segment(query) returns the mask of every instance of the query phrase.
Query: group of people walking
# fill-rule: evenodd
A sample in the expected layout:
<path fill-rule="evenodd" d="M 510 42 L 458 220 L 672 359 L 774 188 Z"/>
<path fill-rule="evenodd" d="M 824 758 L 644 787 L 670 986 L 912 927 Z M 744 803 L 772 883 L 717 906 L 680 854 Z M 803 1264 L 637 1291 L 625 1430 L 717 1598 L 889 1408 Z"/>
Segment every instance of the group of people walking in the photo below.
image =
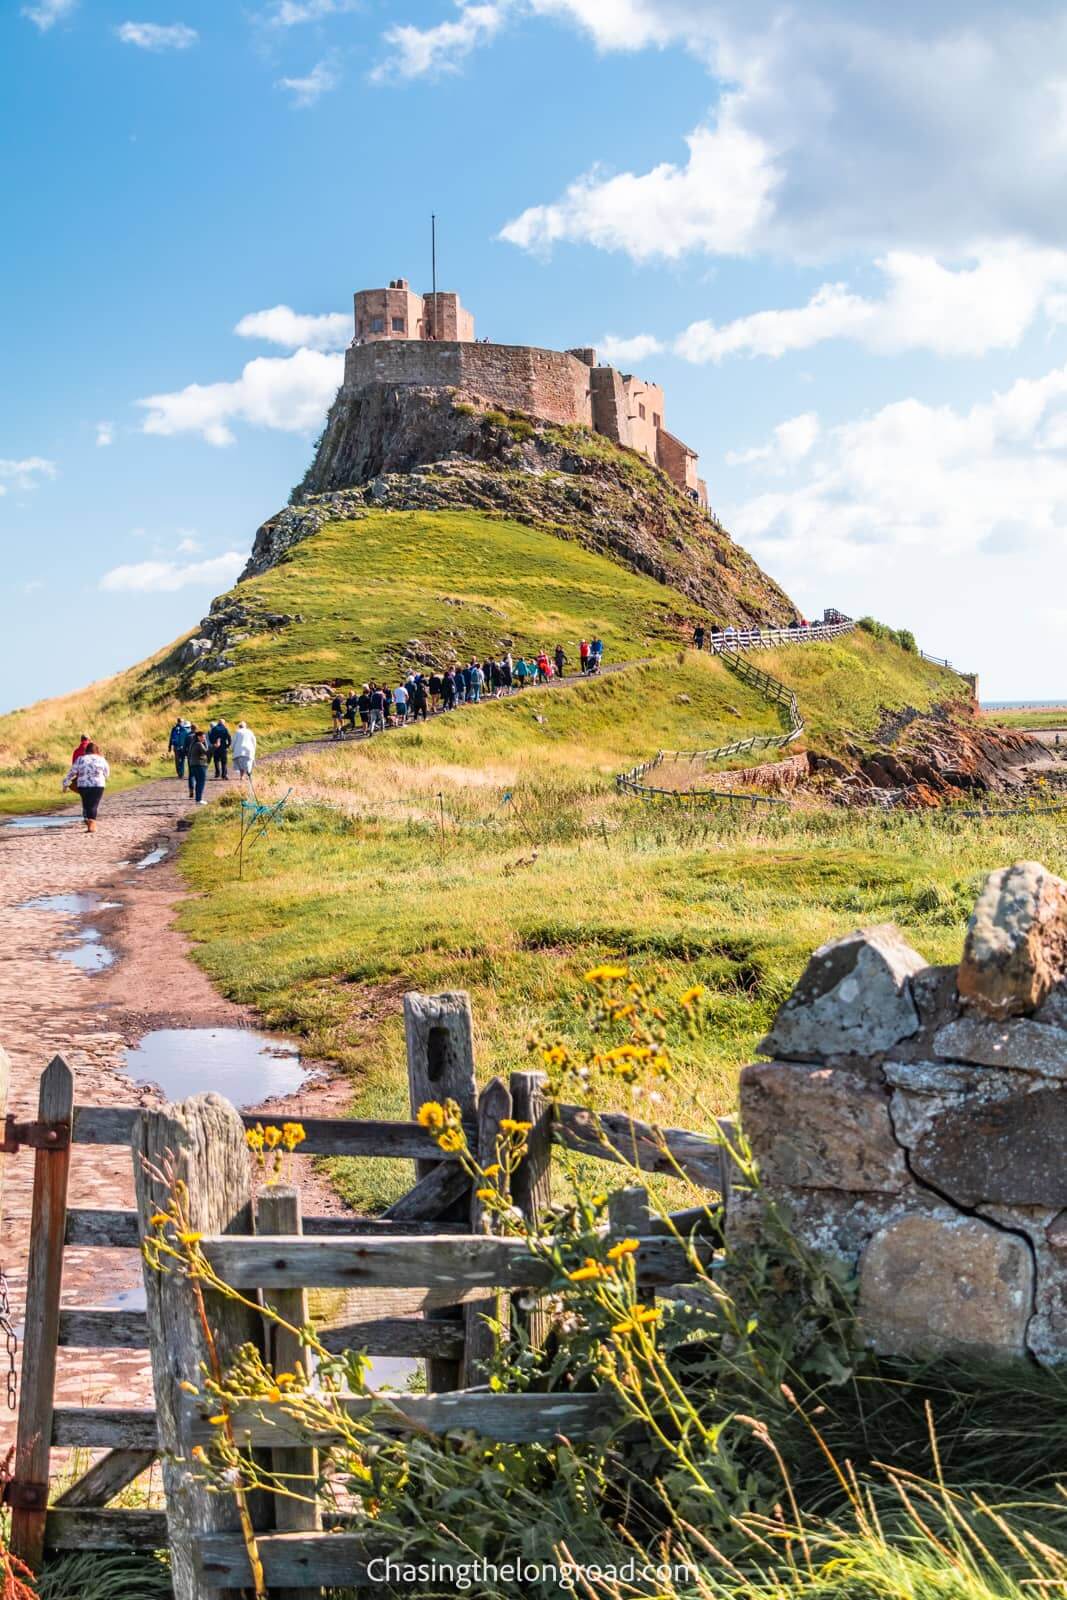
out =
<path fill-rule="evenodd" d="M 565 676 L 567 657 L 562 645 L 557 644 L 551 656 L 543 649 L 535 656 L 513 655 L 510 651 L 501 657 L 472 658 L 466 667 L 453 662 L 445 671 L 412 672 L 395 687 L 372 680 L 344 696 L 337 692 L 330 700 L 334 738 L 341 739 L 361 728 L 366 737 L 385 729 L 427 719 L 429 715 L 454 710 L 458 705 L 479 703 L 483 698 L 501 699 L 532 684 L 543 684 Z M 604 643 L 599 638 L 579 643 L 580 672 L 591 675 L 600 671 Z"/>
<path fill-rule="evenodd" d="M 232 734 L 224 718 L 220 717 L 204 730 L 180 716 L 169 734 L 168 747 L 174 759 L 176 777 L 187 779 L 189 797 L 199 804 L 206 804 L 205 794 L 209 765 L 213 765 L 215 779 L 229 780 L 229 762 L 232 755 L 235 770 L 241 777 L 251 777 L 256 757 L 256 735 L 242 719 Z"/>

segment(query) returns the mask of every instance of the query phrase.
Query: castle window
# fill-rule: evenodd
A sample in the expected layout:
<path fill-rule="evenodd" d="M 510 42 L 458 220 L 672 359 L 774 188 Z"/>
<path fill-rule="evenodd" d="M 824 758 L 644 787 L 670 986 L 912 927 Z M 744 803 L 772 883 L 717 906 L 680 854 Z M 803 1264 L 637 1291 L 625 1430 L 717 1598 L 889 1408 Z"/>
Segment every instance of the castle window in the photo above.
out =
<path fill-rule="evenodd" d="M 385 323 L 383 317 L 372 317 L 369 330 L 373 333 L 380 333 L 384 332 Z"/>
<path fill-rule="evenodd" d="M 661 415 L 653 412 L 653 424 L 658 429 L 661 425 Z"/>
<path fill-rule="evenodd" d="M 405 331 L 405 321 L 403 317 L 392 317 L 392 332 L 401 333 Z"/>
<path fill-rule="evenodd" d="M 646 420 L 646 409 L 644 404 L 639 403 L 639 416 L 641 420 Z"/>

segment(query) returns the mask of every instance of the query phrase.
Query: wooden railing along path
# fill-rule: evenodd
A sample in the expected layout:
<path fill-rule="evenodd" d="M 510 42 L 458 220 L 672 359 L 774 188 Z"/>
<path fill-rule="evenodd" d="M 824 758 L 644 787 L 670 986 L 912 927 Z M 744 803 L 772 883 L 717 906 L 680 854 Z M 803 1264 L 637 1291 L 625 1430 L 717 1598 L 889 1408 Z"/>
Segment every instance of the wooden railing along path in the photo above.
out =
<path fill-rule="evenodd" d="M 175 1600 L 191 1600 L 250 1583 L 248 1560 L 230 1497 L 208 1491 L 181 1463 L 208 1426 L 180 1385 L 198 1382 L 207 1353 L 186 1278 L 145 1269 L 147 1311 L 60 1305 L 65 1246 L 138 1249 L 160 1195 L 149 1170 L 167 1161 L 188 1187 L 192 1223 L 216 1272 L 253 1301 L 261 1293 L 293 1324 L 307 1321 L 307 1289 L 347 1289 L 345 1319 L 320 1333 L 325 1348 L 425 1360 L 428 1394 L 397 1396 L 397 1404 L 352 1395 L 345 1409 L 394 1431 L 471 1429 L 491 1439 L 520 1441 L 582 1436 L 610 1422 L 610 1405 L 600 1393 L 494 1393 L 483 1385 L 495 1338 L 484 1312 L 528 1319 L 530 1339 L 541 1343 L 548 1327 L 544 1308 L 510 1299 L 515 1291 L 543 1289 L 549 1267 L 524 1238 L 496 1237 L 458 1157 L 445 1153 L 417 1121 L 306 1119 L 300 1154 L 412 1159 L 415 1184 L 380 1217 L 301 1217 L 297 1191 L 271 1186 L 254 1195 L 244 1133 L 255 1121 L 212 1095 L 155 1110 L 77 1106 L 73 1073 L 58 1056 L 41 1077 L 38 1120 L 8 1127 L 7 1151 L 32 1150 L 35 1161 L 21 1390 L 14 1478 L 8 1490 L 15 1552 L 37 1566 L 45 1550 L 160 1548 L 170 1544 Z M 534 1232 L 551 1198 L 553 1146 L 656 1173 L 672 1173 L 721 1198 L 729 1180 L 731 1123 L 726 1119 L 711 1135 L 644 1124 L 625 1114 L 546 1104 L 540 1074 L 521 1070 L 476 1090 L 470 1006 L 466 994 L 410 995 L 404 1005 L 411 1107 L 451 1097 L 460 1106 L 470 1146 L 489 1162 L 504 1117 L 531 1123 L 526 1154 L 514 1175 L 510 1197 Z M 317 1506 L 288 1498 L 268 1499 L 257 1532 L 271 1591 L 298 1589 L 305 1600 L 330 1583 L 357 1582 L 361 1542 L 354 1534 L 324 1532 Z M 693 1282 L 697 1262 L 710 1260 L 715 1213 L 702 1205 L 665 1223 L 652 1219 L 644 1190 L 622 1187 L 609 1200 L 608 1236 L 638 1236 L 639 1281 L 663 1292 Z M 153 1370 L 155 1409 L 54 1404 L 58 1353 L 66 1347 L 148 1350 Z M 75 1146 L 129 1146 L 138 1200 L 136 1211 L 67 1208 L 68 1179 Z M 234 1418 L 253 1446 L 269 1447 L 280 1472 L 314 1475 L 314 1450 L 330 1442 L 249 1405 Z M 252 1338 L 281 1371 L 305 1355 L 239 1303 L 210 1294 L 211 1319 L 223 1355 Z M 167 1511 L 114 1509 L 108 1503 L 161 1455 Z M 87 1450 L 96 1458 L 83 1476 L 49 1504 L 51 1452 Z"/>

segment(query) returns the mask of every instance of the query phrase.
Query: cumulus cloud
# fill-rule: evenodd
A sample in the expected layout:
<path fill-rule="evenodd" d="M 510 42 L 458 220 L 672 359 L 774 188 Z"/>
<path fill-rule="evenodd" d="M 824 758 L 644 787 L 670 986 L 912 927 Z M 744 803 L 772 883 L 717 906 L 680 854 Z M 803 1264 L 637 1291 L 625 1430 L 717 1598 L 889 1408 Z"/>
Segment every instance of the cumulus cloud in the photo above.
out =
<path fill-rule="evenodd" d="M 327 17 L 355 11 L 361 6 L 361 0 L 278 0 L 259 18 L 269 26 L 286 28 L 322 20 Z"/>
<path fill-rule="evenodd" d="M 966 410 L 909 398 L 885 406 L 872 415 L 831 428 L 795 485 L 754 497 L 734 511 L 732 529 L 741 540 L 774 550 L 776 564 L 799 562 L 829 571 L 868 564 L 871 543 L 917 555 L 934 549 L 957 559 L 976 552 L 999 528 L 1024 527 L 1062 545 L 1067 521 L 1067 372 L 1067 365 L 1036 379 L 1023 379 Z M 769 445 L 733 457 L 735 463 L 775 456 L 780 446 L 780 428 Z M 803 450 L 796 465 L 803 468 L 811 452 Z"/>
<path fill-rule="evenodd" d="M 782 422 L 775 428 L 771 439 L 768 443 L 739 452 L 727 453 L 726 460 L 729 465 L 759 465 L 781 472 L 797 465 L 810 455 L 820 436 L 820 422 L 816 413 L 808 412 Z"/>
<path fill-rule="evenodd" d="M 114 427 L 111 421 L 99 421 L 96 425 L 96 436 L 95 440 L 97 447 L 104 448 L 111 446 L 114 441 Z"/>
<path fill-rule="evenodd" d="M 184 563 L 171 560 L 152 560 L 115 566 L 99 579 L 99 589 L 108 592 L 170 592 L 193 586 L 228 588 L 233 584 L 245 562 L 245 556 L 232 551 L 201 561 Z"/>
<path fill-rule="evenodd" d="M 335 89 L 340 81 L 340 76 L 336 69 L 327 59 L 319 61 L 308 74 L 301 77 L 284 77 L 276 81 L 276 86 L 290 93 L 292 105 L 297 108 L 307 108 L 313 106 L 325 94 Z"/>
<path fill-rule="evenodd" d="M 630 337 L 623 337 L 609 333 L 604 335 L 598 346 L 598 356 L 608 363 L 618 366 L 628 363 L 638 364 L 651 355 L 662 352 L 664 347 L 660 339 L 648 334 L 640 334 Z"/>
<path fill-rule="evenodd" d="M 147 413 L 143 425 L 144 433 L 167 436 L 189 433 L 199 434 L 210 444 L 222 447 L 235 442 L 231 424 L 237 421 L 287 432 L 307 432 L 319 426 L 343 377 L 343 356 L 302 348 L 289 357 L 259 357 L 247 363 L 238 379 L 204 385 L 193 383 L 178 391 L 151 395 L 137 402 Z"/>
<path fill-rule="evenodd" d="M 352 338 L 352 317 L 344 312 L 319 315 L 299 314 L 284 303 L 271 308 L 247 314 L 237 323 L 234 332 L 241 337 L 259 339 L 290 349 L 338 350 L 344 347 Z"/>
<path fill-rule="evenodd" d="M 427 28 L 404 24 L 389 28 L 383 37 L 390 54 L 369 75 L 374 82 L 407 81 L 456 71 L 462 61 L 476 48 L 488 42 L 500 31 L 511 8 L 508 0 L 457 0 L 459 15 Z"/>
<path fill-rule="evenodd" d="M 826 0 L 787 9 L 762 0 L 530 0 L 525 9 L 567 20 L 587 32 L 602 51 L 679 45 L 702 59 L 720 87 L 716 111 L 690 133 L 688 160 L 623 174 L 595 171 L 575 180 L 560 197 L 529 207 L 505 226 L 503 236 L 528 250 L 566 240 L 629 253 L 634 259 L 674 258 L 687 251 L 726 254 L 767 250 L 817 262 L 854 250 L 877 254 L 891 245 L 925 253 L 957 251 L 997 237 L 1057 245 L 1061 236 L 1057 197 L 1067 180 L 1067 15 L 1031 0 L 1006 10 L 986 0 L 965 7 L 953 0 L 936 7 L 876 0 L 860 9 L 845 0 Z M 724 183 L 747 175 L 758 186 L 750 208 L 736 195 L 720 235 Z M 617 206 L 621 194 L 633 201 L 629 219 Z"/>
<path fill-rule="evenodd" d="M 19 490 L 31 490 L 37 487 L 43 479 L 52 479 L 56 477 L 58 469 L 54 462 L 45 458 L 35 456 L 18 459 L 0 458 L 0 495 L 7 493 L 9 485 Z"/>
<path fill-rule="evenodd" d="M 705 319 L 691 324 L 674 343 L 676 352 L 692 362 L 717 362 L 736 354 L 778 357 L 832 339 L 849 339 L 882 354 L 922 348 L 943 355 L 979 355 L 1017 345 L 1040 311 L 1056 322 L 1061 298 L 1052 286 L 1067 283 L 1067 252 L 992 246 L 980 261 L 965 266 L 949 267 L 933 258 L 895 251 L 876 263 L 886 280 L 886 291 L 880 300 L 859 296 L 842 283 L 824 284 L 802 307 L 763 311 L 719 325 Z"/>
<path fill-rule="evenodd" d="M 639 262 L 657 258 L 676 259 L 694 248 L 722 255 L 744 254 L 752 248 L 771 217 L 773 195 L 780 177 L 767 145 L 743 129 L 731 108 L 728 96 L 716 126 L 698 129 L 688 137 L 689 157 L 684 165 L 665 162 L 640 175 L 630 172 L 609 176 L 597 167 L 574 181 L 557 202 L 529 207 L 501 229 L 500 237 L 523 248 L 543 252 L 562 241 L 590 243 L 606 250 L 623 250 Z"/>
<path fill-rule="evenodd" d="M 77 7 L 78 0 L 37 0 L 37 3 L 22 5 L 21 15 L 35 24 L 40 31 L 45 32 L 51 29 L 54 25 L 70 16 Z"/>
<path fill-rule="evenodd" d="M 199 35 L 195 29 L 185 24 L 179 23 L 164 25 L 147 22 L 126 21 L 114 30 L 121 41 L 148 52 L 161 53 L 174 50 L 181 51 L 189 48 L 198 42 Z"/>

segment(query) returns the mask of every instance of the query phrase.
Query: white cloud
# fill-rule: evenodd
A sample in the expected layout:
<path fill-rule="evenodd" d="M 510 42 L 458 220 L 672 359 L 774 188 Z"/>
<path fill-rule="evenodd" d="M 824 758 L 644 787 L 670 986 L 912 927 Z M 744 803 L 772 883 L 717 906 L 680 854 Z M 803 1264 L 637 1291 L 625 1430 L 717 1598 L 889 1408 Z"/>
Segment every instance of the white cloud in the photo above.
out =
<path fill-rule="evenodd" d="M 58 470 L 55 463 L 47 459 L 35 456 L 19 459 L 10 459 L 0 458 L 0 495 L 7 494 L 9 484 L 19 490 L 31 490 L 37 487 L 42 480 L 56 478 Z"/>
<path fill-rule="evenodd" d="M 184 563 L 168 560 L 153 560 L 117 566 L 104 574 L 99 581 L 99 589 L 109 592 L 171 592 L 191 586 L 213 586 L 226 589 L 232 585 L 245 562 L 245 556 L 231 551 L 218 556 L 197 562 Z"/>
<path fill-rule="evenodd" d="M 114 427 L 111 421 L 99 421 L 96 425 L 96 446 L 103 448 L 111 446 L 114 441 Z"/>
<path fill-rule="evenodd" d="M 276 81 L 276 86 L 290 93 L 292 97 L 292 105 L 297 108 L 311 107 L 325 94 L 336 88 L 340 80 L 337 69 L 326 59 L 319 61 L 304 77 L 284 77 Z"/>
<path fill-rule="evenodd" d="M 33 579 L 25 581 L 22 585 L 22 592 L 27 595 L 41 591 L 44 587 L 44 580 L 40 579 Z"/>
<path fill-rule="evenodd" d="M 245 364 L 239 379 L 204 385 L 193 383 L 178 391 L 150 396 L 137 402 L 148 413 L 143 424 L 144 433 L 167 436 L 196 432 L 214 446 L 227 446 L 235 441 L 230 424 L 237 421 L 287 432 L 307 432 L 319 426 L 343 378 L 343 356 L 302 349 L 287 357 L 259 357 Z"/>
<path fill-rule="evenodd" d="M 598 346 L 598 354 L 605 362 L 615 365 L 630 363 L 638 364 L 651 355 L 662 352 L 664 347 L 661 341 L 652 335 L 640 334 L 630 337 L 622 337 L 609 333 L 604 335 Z"/>
<path fill-rule="evenodd" d="M 752 249 L 768 222 L 779 177 L 769 146 L 742 128 L 733 110 L 734 97 L 727 96 L 716 127 L 697 129 L 688 139 L 689 157 L 684 167 L 665 161 L 641 176 L 630 172 L 606 176 L 597 167 L 572 183 L 558 202 L 528 208 L 501 230 L 500 237 L 523 248 L 544 252 L 560 241 L 584 242 L 609 250 L 624 250 L 639 262 L 657 258 L 676 259 L 693 248 L 725 255 L 743 254 Z"/>
<path fill-rule="evenodd" d="M 77 7 L 78 0 L 37 0 L 37 3 L 22 5 L 21 15 L 32 22 L 43 32 L 48 31 L 57 23 L 69 17 Z"/>
<path fill-rule="evenodd" d="M 119 25 L 115 31 L 121 41 L 146 51 L 158 53 L 174 50 L 181 51 L 189 48 L 198 42 L 199 35 L 195 29 L 185 24 L 179 23 L 164 25 L 148 22 L 127 21 Z"/>
<path fill-rule="evenodd" d="M 261 18 L 268 26 L 286 28 L 320 20 L 333 15 L 349 13 L 360 9 L 361 0 L 278 0 Z"/>
<path fill-rule="evenodd" d="M 783 422 L 774 429 L 772 438 L 767 444 L 739 452 L 729 452 L 725 458 L 730 465 L 761 465 L 780 472 L 797 465 L 810 455 L 820 436 L 821 430 L 818 415 L 809 411 Z"/>
<path fill-rule="evenodd" d="M 765 251 L 814 262 L 855 250 L 877 255 L 891 246 L 923 254 L 966 253 L 982 240 L 1010 238 L 1057 246 L 1062 238 L 1059 204 L 1067 173 L 1067 13 L 1032 0 L 1005 9 L 989 0 L 931 6 L 912 0 L 878 0 L 859 8 L 850 0 L 814 0 L 809 6 L 785 8 L 769 0 L 526 0 L 525 10 L 568 20 L 590 34 L 602 51 L 680 45 L 704 62 L 719 88 L 716 111 L 691 133 L 688 162 L 615 175 L 595 170 L 571 184 L 558 199 L 530 207 L 506 225 L 502 236 L 530 249 L 565 240 L 628 252 L 637 261 L 698 251 L 714 254 Z M 757 185 L 747 214 L 743 195 L 723 196 L 731 175 Z M 635 203 L 629 220 L 617 202 L 625 194 Z"/>
<path fill-rule="evenodd" d="M 343 313 L 332 313 L 320 315 L 299 314 L 284 303 L 271 308 L 244 315 L 233 330 L 240 337 L 260 339 L 290 349 L 338 350 L 344 347 L 352 337 L 353 327 L 351 315 Z"/>
<path fill-rule="evenodd" d="M 473 50 L 493 39 L 503 26 L 510 8 L 510 0 L 457 0 L 458 16 L 427 28 L 406 24 L 391 27 L 383 36 L 391 54 L 370 73 L 373 82 L 408 81 L 421 77 L 432 77 L 456 71 L 461 63 Z"/>
<path fill-rule="evenodd" d="M 202 550 L 202 544 L 199 538 L 190 533 L 186 533 L 179 541 L 176 547 L 177 554 L 195 554 Z"/>
<path fill-rule="evenodd" d="M 844 283 L 824 283 L 802 306 L 760 311 L 719 325 L 706 318 L 692 323 L 673 342 L 673 351 L 693 363 L 718 363 L 736 354 L 777 358 L 834 339 L 847 339 L 880 354 L 922 349 L 944 356 L 976 356 L 1016 346 L 1041 313 L 1054 325 L 1067 320 L 1067 251 L 991 244 L 977 261 L 950 266 L 932 257 L 894 250 L 875 264 L 886 281 L 881 298 L 861 296 Z M 614 349 L 624 358 L 632 349 L 635 360 L 664 347 L 654 336 L 642 334 L 631 340 L 611 336 L 604 346 L 608 359 Z"/>

